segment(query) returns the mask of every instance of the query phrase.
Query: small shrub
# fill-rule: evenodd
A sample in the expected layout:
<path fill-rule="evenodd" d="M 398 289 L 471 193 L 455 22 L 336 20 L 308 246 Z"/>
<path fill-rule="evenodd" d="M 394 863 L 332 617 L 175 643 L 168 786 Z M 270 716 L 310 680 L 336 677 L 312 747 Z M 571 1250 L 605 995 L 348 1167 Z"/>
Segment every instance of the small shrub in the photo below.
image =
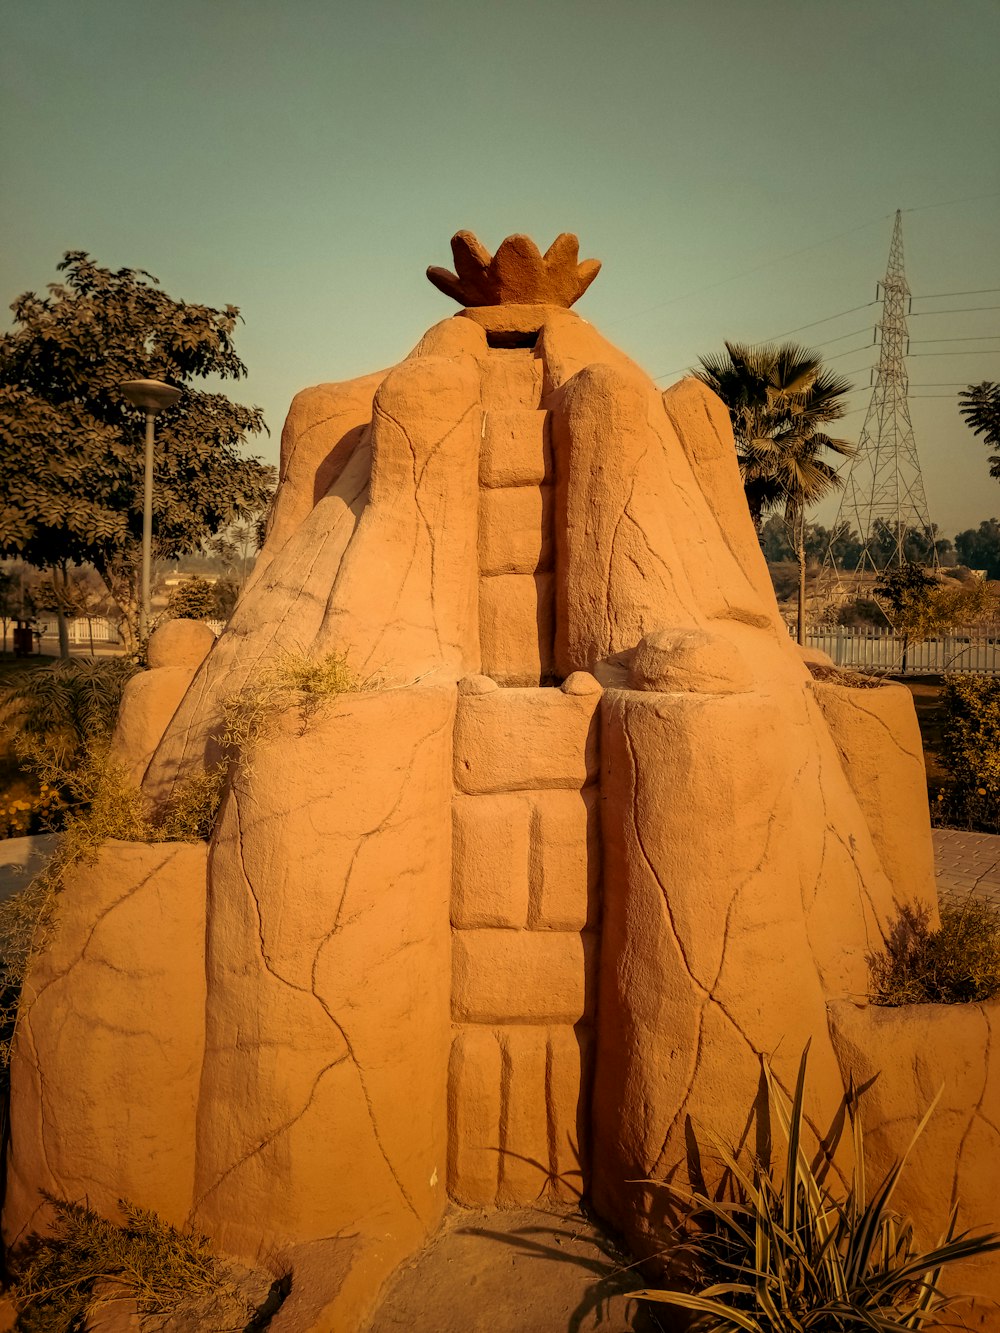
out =
<path fill-rule="evenodd" d="M 203 772 L 194 774 L 178 784 L 168 802 L 157 827 L 157 832 L 163 839 L 173 841 L 197 841 L 210 839 L 215 825 L 226 781 L 228 764 L 222 763 Z"/>
<path fill-rule="evenodd" d="M 885 629 L 889 623 L 883 610 L 874 599 L 866 597 L 857 597 L 847 602 L 838 609 L 836 620 L 837 625 L 851 628 L 868 629 L 876 628 Z"/>
<path fill-rule="evenodd" d="M 923 1003 L 967 1003 L 988 1000 L 1000 994 L 1000 914 L 987 904 L 971 896 L 961 905 L 944 904 L 940 911 L 940 929 L 931 928 L 927 909 L 904 906 L 886 941 L 885 949 L 868 956 L 871 979 L 871 1002 L 889 1006 Z"/>
<path fill-rule="evenodd" d="M 152 1213 L 121 1200 L 122 1224 L 113 1223 L 83 1204 L 63 1201 L 46 1196 L 55 1213 L 52 1235 L 35 1239 L 12 1258 L 13 1281 L 10 1293 L 19 1313 L 17 1328 L 25 1333 L 63 1333 L 83 1326 L 86 1315 L 101 1302 L 98 1288 L 110 1285 L 114 1294 L 134 1298 L 141 1315 L 171 1315 L 193 1301 L 223 1295 L 229 1296 L 235 1327 L 243 1327 L 252 1310 L 239 1296 L 225 1268 L 211 1252 L 206 1238 L 174 1228 Z"/>
<path fill-rule="evenodd" d="M 218 597 L 215 583 L 197 576 L 192 576 L 181 581 L 171 592 L 168 601 L 166 612 L 168 618 L 201 620 L 214 618 L 218 613 Z"/>
<path fill-rule="evenodd" d="M 360 680 L 350 667 L 344 654 L 332 652 L 317 660 L 286 654 L 276 666 L 256 676 L 239 691 L 224 702 L 222 744 L 224 749 L 246 761 L 259 743 L 269 735 L 276 715 L 293 704 L 298 706 L 304 728 L 328 700 L 341 694 L 360 691 L 371 686 L 372 680 Z"/>
<path fill-rule="evenodd" d="M 941 735 L 940 758 L 949 776 L 949 785 L 932 805 L 932 815 L 937 823 L 945 823 L 949 826 L 996 833 L 1000 832 L 1000 677 L 980 675 L 947 676 L 941 694 L 943 719 Z"/>
<path fill-rule="evenodd" d="M 909 1149 L 870 1196 L 866 1194 L 863 1137 L 853 1087 L 847 1101 L 853 1131 L 856 1167 L 850 1189 L 842 1200 L 834 1195 L 810 1163 L 802 1147 L 803 1104 L 808 1046 L 801 1058 L 793 1102 L 790 1106 L 765 1060 L 766 1110 L 754 1112 L 769 1141 L 772 1118 L 779 1122 L 788 1149 L 780 1173 L 764 1160 L 741 1161 L 710 1135 L 730 1181 L 732 1198 L 709 1198 L 705 1192 L 685 1196 L 671 1186 L 664 1187 L 687 1200 L 689 1237 L 678 1247 L 689 1262 L 696 1292 L 645 1289 L 634 1294 L 639 1298 L 680 1307 L 695 1313 L 691 1327 L 701 1333 L 789 1333 L 793 1330 L 827 1333 L 866 1328 L 895 1333 L 941 1326 L 938 1316 L 954 1302 L 940 1293 L 939 1276 L 944 1267 L 972 1256 L 1000 1250 L 1000 1234 L 955 1234 L 957 1205 L 938 1245 L 922 1254 L 915 1246 L 912 1223 L 890 1211 L 890 1202 Z M 927 1112 L 913 1139 L 918 1138 L 931 1112 Z"/>

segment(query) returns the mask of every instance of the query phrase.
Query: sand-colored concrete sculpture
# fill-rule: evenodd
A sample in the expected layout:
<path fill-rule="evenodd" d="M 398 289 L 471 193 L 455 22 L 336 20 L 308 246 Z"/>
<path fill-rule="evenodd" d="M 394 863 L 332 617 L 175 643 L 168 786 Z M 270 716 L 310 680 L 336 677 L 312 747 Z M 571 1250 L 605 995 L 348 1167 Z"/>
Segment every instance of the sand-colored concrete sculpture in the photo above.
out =
<path fill-rule="evenodd" d="M 150 637 L 147 650 L 148 670 L 135 675 L 126 684 L 119 716 L 109 749 L 109 760 L 123 764 L 130 781 L 139 786 L 167 726 L 188 689 L 196 672 L 215 643 L 215 633 L 202 622 L 191 620 L 171 620 L 158 627 Z"/>
<path fill-rule="evenodd" d="M 179 1227 L 190 1213 L 194 1194 L 195 1146 L 192 1130 L 205 1047 L 205 845 L 111 843 L 106 845 L 96 862 L 69 871 L 59 900 L 58 926 L 27 981 L 25 1010 L 19 1022 L 9 1113 L 18 1140 L 8 1162 L 5 1225 L 8 1244 L 43 1226 L 45 1208 L 40 1191 L 71 1201 L 84 1198 L 105 1215 L 117 1218 L 120 1197 L 136 1200 Z"/>
<path fill-rule="evenodd" d="M 904 903 L 936 910 L 922 760 L 909 696 L 894 686 L 860 690 L 794 647 L 781 620 L 742 491 L 726 410 L 692 379 L 664 392 L 569 307 L 598 272 L 565 235 L 545 253 L 513 236 L 492 256 L 468 232 L 452 242 L 457 273 L 428 272 L 464 309 L 433 327 L 395 369 L 298 395 L 282 437 L 281 482 L 263 554 L 229 624 L 182 695 L 153 714 L 140 684 L 125 704 L 117 742 L 152 803 L 223 759 L 230 775 L 204 875 L 205 951 L 177 958 L 152 931 L 143 949 L 147 976 L 205 991 L 197 1090 L 161 1102 L 172 1137 L 183 1138 L 188 1219 L 239 1260 L 294 1271 L 293 1294 L 272 1325 L 277 1330 L 358 1329 L 389 1271 L 435 1232 L 448 1198 L 475 1207 L 561 1206 L 583 1190 L 642 1255 L 658 1243 L 659 1194 L 641 1181 L 684 1178 L 692 1123 L 738 1141 L 765 1054 L 787 1086 L 807 1040 L 812 1042 L 809 1124 L 818 1138 L 863 1061 L 898 1063 L 885 1085 L 896 1099 L 913 1060 L 875 1046 L 882 1018 L 865 1007 L 867 959 Z M 38 1186 L 72 1195 L 87 1174 L 160 1205 L 158 1181 L 125 1172 L 128 1133 L 99 1127 L 45 1164 L 42 1149 L 71 1105 L 54 1093 L 73 1077 L 41 998 L 30 1007 L 15 1052 L 9 1236 L 33 1223 Z M 286 661 L 344 654 L 360 689 L 324 703 L 277 694 L 270 728 L 239 756 L 221 740 L 227 700 Z M 933 1149 L 970 1179 L 980 1128 Z M 975 1206 L 1000 1188 L 994 1156 Z M 975 1272 L 981 1294 L 1000 1293 L 993 1269 Z M 936 1226 L 928 1199 L 914 1197 L 921 1225 Z"/>

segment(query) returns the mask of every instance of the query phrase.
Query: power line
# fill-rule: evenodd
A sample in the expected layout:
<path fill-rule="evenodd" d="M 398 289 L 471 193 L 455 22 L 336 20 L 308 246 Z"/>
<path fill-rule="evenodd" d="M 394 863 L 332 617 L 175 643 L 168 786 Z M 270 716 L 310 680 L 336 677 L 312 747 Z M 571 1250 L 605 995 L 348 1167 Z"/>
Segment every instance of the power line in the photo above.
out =
<path fill-rule="evenodd" d="M 770 342 L 813 327 L 823 323 L 830 322 L 845 315 L 869 308 L 877 304 L 877 300 L 869 302 L 824 318 L 772 336 L 764 341 Z"/>
<path fill-rule="evenodd" d="M 823 358 L 824 362 L 828 362 L 863 351 L 870 351 L 874 345 L 869 342 L 855 349 L 849 349 L 843 352 L 838 353 L 833 356 Z"/>
<path fill-rule="evenodd" d="M 932 293 L 919 296 L 914 295 L 912 299 L 932 299 L 973 294 L 991 294 L 1000 292 L 1000 288 L 995 288 L 991 289 L 973 289 L 962 291 L 956 291 L 944 293 Z"/>
<path fill-rule="evenodd" d="M 957 355 L 964 356 L 983 355 L 1000 356 L 1000 350 L 996 349 L 964 349 L 960 351 L 947 351 L 938 353 L 924 352 L 916 352 L 906 354 L 911 357 L 929 357 L 953 356 Z"/>
<path fill-rule="evenodd" d="M 949 308 L 944 310 L 926 311 L 912 311 L 912 308 L 908 313 L 910 317 L 914 317 L 930 315 L 939 315 L 957 313 L 965 313 L 981 311 L 990 311 L 1000 309 L 1000 305 L 994 305 L 990 306 L 957 308 Z"/>
<path fill-rule="evenodd" d="M 992 191 L 985 194 L 947 201 L 900 210 L 907 213 L 922 211 L 928 211 L 933 209 L 971 202 L 976 202 L 1000 196 L 1000 191 Z"/>
<path fill-rule="evenodd" d="M 970 336 L 947 337 L 927 339 L 909 339 L 910 343 L 915 344 L 936 343 L 958 341 L 981 341 L 985 340 L 1000 341 L 1000 335 L 974 335 Z"/>
<path fill-rule="evenodd" d="M 812 344 L 812 348 L 820 348 L 865 333 L 871 332 L 871 325 L 821 342 Z"/>
<path fill-rule="evenodd" d="M 613 328 L 628 320 L 635 319 L 676 303 L 729 284 L 800 255 L 822 247 L 835 241 L 881 222 L 886 214 L 813 244 L 774 258 L 736 274 L 728 276 L 720 281 L 668 299 L 618 320 L 609 322 L 605 327 Z"/>

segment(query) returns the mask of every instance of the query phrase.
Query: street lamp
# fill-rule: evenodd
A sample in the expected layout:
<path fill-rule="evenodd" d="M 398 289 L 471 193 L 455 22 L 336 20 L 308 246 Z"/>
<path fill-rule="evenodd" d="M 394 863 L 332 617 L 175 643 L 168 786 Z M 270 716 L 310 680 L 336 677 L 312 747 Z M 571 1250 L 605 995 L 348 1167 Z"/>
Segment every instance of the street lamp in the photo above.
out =
<path fill-rule="evenodd" d="M 181 396 L 181 390 L 156 380 L 139 379 L 123 382 L 120 386 L 127 400 L 135 406 L 144 410 L 146 414 L 144 490 L 142 553 L 142 581 L 139 626 L 140 639 L 145 640 L 150 608 L 150 588 L 152 533 L 152 503 L 154 447 L 154 419 L 159 412 L 174 405 Z"/>

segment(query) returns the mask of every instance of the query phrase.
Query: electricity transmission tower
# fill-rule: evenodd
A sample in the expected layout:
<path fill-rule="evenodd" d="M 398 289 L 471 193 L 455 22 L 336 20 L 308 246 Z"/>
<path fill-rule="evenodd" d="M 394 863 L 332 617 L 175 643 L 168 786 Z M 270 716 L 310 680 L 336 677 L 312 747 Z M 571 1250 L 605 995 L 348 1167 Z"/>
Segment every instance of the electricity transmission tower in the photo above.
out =
<path fill-rule="evenodd" d="M 938 561 L 908 406 L 908 380 L 905 359 L 908 348 L 907 319 L 910 297 L 904 271 L 901 213 L 897 209 L 885 277 L 881 284 L 882 316 L 876 330 L 880 353 L 871 398 L 845 485 L 833 531 L 835 535 L 844 522 L 857 529 L 863 544 L 856 575 L 906 563 L 905 541 L 914 528 L 927 543 L 920 562 L 937 566 Z M 836 570 L 831 548 L 826 561 Z"/>

